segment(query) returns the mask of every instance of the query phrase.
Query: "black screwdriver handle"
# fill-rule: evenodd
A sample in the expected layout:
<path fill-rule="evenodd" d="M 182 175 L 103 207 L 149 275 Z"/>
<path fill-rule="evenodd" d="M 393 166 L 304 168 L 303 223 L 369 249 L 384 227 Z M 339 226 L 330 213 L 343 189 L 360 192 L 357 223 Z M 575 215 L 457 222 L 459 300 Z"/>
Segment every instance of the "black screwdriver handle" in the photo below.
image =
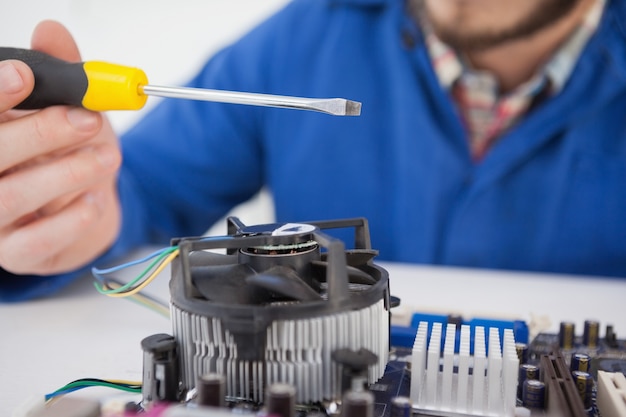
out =
<path fill-rule="evenodd" d="M 11 59 L 22 61 L 30 67 L 34 75 L 35 83 L 33 91 L 25 100 L 14 108 L 19 109 L 40 109 L 59 104 L 67 105 L 82 106 L 82 102 L 88 87 L 88 80 L 82 63 L 70 63 L 54 57 L 39 51 L 6 47 L 0 47 L 0 61 Z"/>

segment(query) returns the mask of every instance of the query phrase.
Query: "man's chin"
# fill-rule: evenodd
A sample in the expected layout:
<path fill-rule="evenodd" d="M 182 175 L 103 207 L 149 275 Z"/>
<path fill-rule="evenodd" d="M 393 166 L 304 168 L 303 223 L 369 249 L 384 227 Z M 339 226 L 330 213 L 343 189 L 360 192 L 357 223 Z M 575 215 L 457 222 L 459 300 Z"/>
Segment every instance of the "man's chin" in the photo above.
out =
<path fill-rule="evenodd" d="M 419 22 L 426 23 L 433 28 L 434 32 L 443 42 L 460 51 L 473 51 L 489 49 L 505 45 L 510 43 L 527 39 L 554 24 L 568 15 L 581 0 L 545 0 L 537 4 L 535 9 L 527 11 L 525 15 L 520 15 L 515 23 L 507 27 L 497 28 L 498 22 L 494 20 L 494 27 L 478 27 L 469 25 L 458 18 L 443 22 L 434 18 L 428 9 L 428 3 L 424 0 L 409 0 L 409 6 L 412 14 Z"/>

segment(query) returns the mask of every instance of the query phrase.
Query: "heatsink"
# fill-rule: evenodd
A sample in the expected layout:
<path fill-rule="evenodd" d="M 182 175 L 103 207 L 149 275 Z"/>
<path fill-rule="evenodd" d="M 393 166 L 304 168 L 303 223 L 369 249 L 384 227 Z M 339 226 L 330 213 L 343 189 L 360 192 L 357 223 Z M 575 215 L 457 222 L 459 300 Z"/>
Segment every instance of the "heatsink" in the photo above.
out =
<path fill-rule="evenodd" d="M 367 383 L 373 383 L 383 376 L 388 356 L 388 313 L 383 300 L 371 306 L 360 310 L 339 313 L 310 319 L 276 320 L 267 328 L 263 358 L 251 360 L 239 356 L 236 341 L 232 334 L 223 324 L 221 320 L 187 312 L 172 305 L 172 318 L 175 325 L 175 336 L 182 346 L 181 363 L 182 382 L 186 386 L 194 386 L 198 376 L 210 372 L 215 372 L 226 376 L 225 395 L 232 399 L 246 399 L 262 402 L 267 387 L 279 382 L 297 386 L 296 399 L 297 403 L 308 403 L 341 397 L 341 381 L 336 377 L 339 373 L 338 365 L 330 357 L 335 349 L 346 348 L 356 350 L 364 348 L 377 354 L 378 362 L 369 368 Z"/>
<path fill-rule="evenodd" d="M 442 351 L 442 337 L 444 331 L 442 323 L 434 323 L 429 337 L 429 326 L 427 322 L 420 322 L 412 351 L 412 371 L 410 395 L 414 410 L 437 416 L 502 416 L 511 417 L 515 416 L 519 360 L 516 352 L 513 331 L 509 329 L 504 329 L 502 345 L 500 339 L 500 334 L 497 328 L 490 328 L 487 341 L 484 327 L 475 327 L 473 355 L 470 354 L 471 327 L 466 325 L 461 326 L 458 353 L 454 353 L 457 336 L 456 325 L 446 325 Z"/>

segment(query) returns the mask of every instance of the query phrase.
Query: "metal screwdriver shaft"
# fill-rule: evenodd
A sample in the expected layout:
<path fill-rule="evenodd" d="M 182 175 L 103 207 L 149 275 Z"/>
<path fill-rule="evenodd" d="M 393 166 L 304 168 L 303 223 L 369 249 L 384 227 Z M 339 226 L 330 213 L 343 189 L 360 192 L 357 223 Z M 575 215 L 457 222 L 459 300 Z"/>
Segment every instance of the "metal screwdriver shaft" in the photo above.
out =
<path fill-rule="evenodd" d="M 274 107 L 316 111 L 333 115 L 348 116 L 359 116 L 361 111 L 361 103 L 341 98 L 322 99 L 251 93 L 195 88 L 145 85 L 139 87 L 139 93 L 151 96 L 155 96 L 227 103 Z"/>

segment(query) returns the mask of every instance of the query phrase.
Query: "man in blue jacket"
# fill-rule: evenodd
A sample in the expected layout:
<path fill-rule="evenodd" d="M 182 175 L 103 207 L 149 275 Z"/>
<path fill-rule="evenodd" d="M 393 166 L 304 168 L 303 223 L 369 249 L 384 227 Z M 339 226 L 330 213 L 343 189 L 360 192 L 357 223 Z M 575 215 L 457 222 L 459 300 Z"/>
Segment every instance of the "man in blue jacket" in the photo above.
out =
<path fill-rule="evenodd" d="M 266 186 L 272 191 L 278 221 L 368 217 L 374 247 L 380 251 L 380 260 L 626 277 L 626 3 L 619 0 L 407 0 L 296 0 L 236 43 L 215 55 L 189 84 L 198 87 L 315 97 L 346 97 L 364 103 L 360 118 L 339 118 L 308 112 L 167 99 L 122 138 L 119 146 L 104 116 L 59 106 L 28 114 L 7 111 L 27 96 L 32 86 L 32 74 L 21 62 L 0 62 L 0 213 L 0 297 L 16 300 L 48 293 L 70 282 L 86 264 L 122 255 L 137 245 L 168 242 L 172 236 L 199 235 L 231 208 Z M 72 61 L 79 58 L 71 37 L 60 25 L 46 21 L 35 30 L 33 47 Z"/>

